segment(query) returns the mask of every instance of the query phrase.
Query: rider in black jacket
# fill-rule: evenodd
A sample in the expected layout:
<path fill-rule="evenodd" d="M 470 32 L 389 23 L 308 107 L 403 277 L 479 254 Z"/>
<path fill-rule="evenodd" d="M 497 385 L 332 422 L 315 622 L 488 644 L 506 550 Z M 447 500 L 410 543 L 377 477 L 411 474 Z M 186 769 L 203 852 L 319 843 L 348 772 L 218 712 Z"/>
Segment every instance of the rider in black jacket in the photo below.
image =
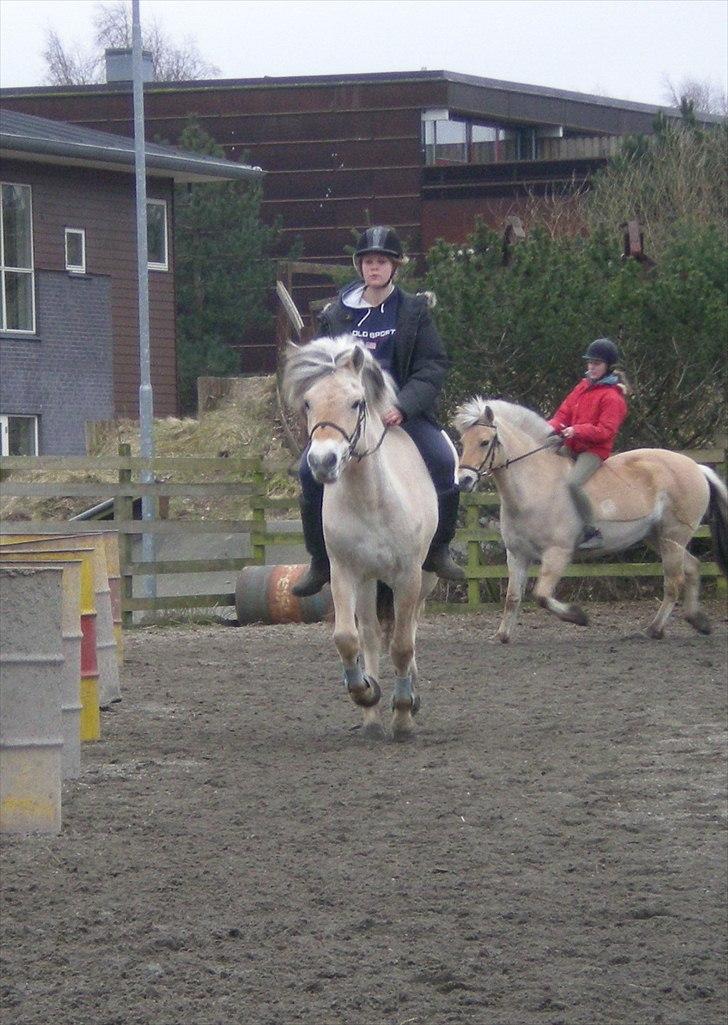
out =
<path fill-rule="evenodd" d="M 397 387 L 396 407 L 384 414 L 384 423 L 390 426 L 400 426 L 412 437 L 431 474 L 438 495 L 439 523 L 423 568 L 449 580 L 464 580 L 464 572 L 451 558 L 448 546 L 455 533 L 459 499 L 456 477 L 457 456 L 452 443 L 436 422 L 436 405 L 448 365 L 448 359 L 425 297 L 404 292 L 394 282 L 397 269 L 405 259 L 399 238 L 391 228 L 380 226 L 367 229 L 361 236 L 353 258 L 360 280 L 344 288 L 335 301 L 325 308 L 320 318 L 321 334 L 332 337 L 350 334 L 373 354 L 382 367 L 391 374 Z M 302 484 L 301 510 L 306 546 L 312 558 L 308 572 L 292 590 L 299 596 L 314 594 L 329 580 L 330 573 L 323 535 L 321 509 L 323 489 L 312 477 L 304 451 L 299 470 Z"/>

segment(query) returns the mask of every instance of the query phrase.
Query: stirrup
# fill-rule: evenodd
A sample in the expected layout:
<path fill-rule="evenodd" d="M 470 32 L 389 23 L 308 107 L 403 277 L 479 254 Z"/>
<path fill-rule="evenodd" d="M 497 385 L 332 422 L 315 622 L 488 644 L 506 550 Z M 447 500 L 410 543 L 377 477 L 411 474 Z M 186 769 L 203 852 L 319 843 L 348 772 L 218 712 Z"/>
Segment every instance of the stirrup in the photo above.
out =
<path fill-rule="evenodd" d="M 423 570 L 435 573 L 438 577 L 455 582 L 464 581 L 466 578 L 464 570 L 452 558 L 447 545 L 443 544 L 431 550 L 423 564 Z"/>
<path fill-rule="evenodd" d="M 311 596 L 321 591 L 325 584 L 330 581 L 330 570 L 328 566 L 316 561 L 312 561 L 307 572 L 296 584 L 291 587 L 291 593 L 298 597 L 306 597 Z"/>

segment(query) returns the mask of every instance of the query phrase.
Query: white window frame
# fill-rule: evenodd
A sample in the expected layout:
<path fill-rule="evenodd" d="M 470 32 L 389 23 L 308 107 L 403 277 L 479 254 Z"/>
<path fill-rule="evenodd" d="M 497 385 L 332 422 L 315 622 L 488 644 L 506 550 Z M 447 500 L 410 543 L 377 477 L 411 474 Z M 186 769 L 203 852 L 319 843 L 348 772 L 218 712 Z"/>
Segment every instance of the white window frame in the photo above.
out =
<path fill-rule="evenodd" d="M 0 200 L 0 332 L 7 334 L 36 335 L 36 312 L 35 289 L 34 256 L 33 205 L 32 188 L 30 184 L 16 182 L 0 181 L 0 190 L 5 187 L 27 188 L 29 193 L 30 249 L 30 268 L 9 267 L 5 265 L 2 203 Z M 6 327 L 7 321 L 5 278 L 6 271 L 14 273 L 29 274 L 31 279 L 31 293 L 32 326 L 30 329 Z"/>
<path fill-rule="evenodd" d="M 39 452 L 39 419 L 37 415 L 27 414 L 0 414 L 0 455 L 5 456 L 9 456 L 9 428 L 11 419 L 28 419 L 33 421 L 33 433 L 34 451 L 32 455 L 38 456 Z"/>
<path fill-rule="evenodd" d="M 64 245 L 65 267 L 68 272 L 86 274 L 86 242 L 85 229 L 66 227 L 64 231 Z M 76 265 L 69 263 L 68 252 L 68 240 L 70 235 L 80 235 L 81 239 L 81 265 Z"/>
<path fill-rule="evenodd" d="M 151 206 L 162 206 L 164 209 L 164 250 L 165 260 L 163 263 L 148 261 L 148 270 L 169 271 L 169 242 L 168 221 L 167 204 L 166 200 L 147 198 L 147 209 Z"/>

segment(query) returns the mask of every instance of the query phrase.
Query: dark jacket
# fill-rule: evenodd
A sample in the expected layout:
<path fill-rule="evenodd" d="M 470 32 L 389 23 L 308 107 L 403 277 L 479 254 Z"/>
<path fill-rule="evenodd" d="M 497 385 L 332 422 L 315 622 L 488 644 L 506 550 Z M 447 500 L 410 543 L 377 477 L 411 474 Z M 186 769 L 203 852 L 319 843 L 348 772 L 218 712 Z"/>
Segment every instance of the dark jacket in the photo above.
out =
<path fill-rule="evenodd" d="M 442 341 L 430 313 L 426 297 L 407 293 L 395 286 L 398 293 L 398 306 L 393 361 L 394 374 L 399 384 L 397 405 L 407 420 L 421 415 L 436 423 L 436 407 L 449 363 Z M 350 290 L 351 286 L 347 286 L 332 303 L 323 310 L 320 319 L 320 326 L 323 336 L 336 337 L 350 332 L 356 311 L 343 304 L 342 295 Z"/>

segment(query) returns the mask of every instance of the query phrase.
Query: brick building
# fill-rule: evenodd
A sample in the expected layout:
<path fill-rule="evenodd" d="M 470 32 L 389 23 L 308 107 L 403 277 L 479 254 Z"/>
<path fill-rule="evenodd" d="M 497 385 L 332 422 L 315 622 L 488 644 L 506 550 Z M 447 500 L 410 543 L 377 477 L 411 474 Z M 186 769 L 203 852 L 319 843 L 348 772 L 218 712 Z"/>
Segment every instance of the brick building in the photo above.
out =
<path fill-rule="evenodd" d="M 86 421 L 138 416 L 139 362 L 134 151 L 132 139 L 5 110 L 0 112 L 2 272 L 0 339 L 0 421 L 3 454 L 84 454 Z M 149 264 L 151 372 L 156 415 L 169 415 L 177 412 L 177 376 L 173 237 L 174 183 L 259 177 L 260 170 L 167 147 L 148 145 L 146 157 Z"/>

